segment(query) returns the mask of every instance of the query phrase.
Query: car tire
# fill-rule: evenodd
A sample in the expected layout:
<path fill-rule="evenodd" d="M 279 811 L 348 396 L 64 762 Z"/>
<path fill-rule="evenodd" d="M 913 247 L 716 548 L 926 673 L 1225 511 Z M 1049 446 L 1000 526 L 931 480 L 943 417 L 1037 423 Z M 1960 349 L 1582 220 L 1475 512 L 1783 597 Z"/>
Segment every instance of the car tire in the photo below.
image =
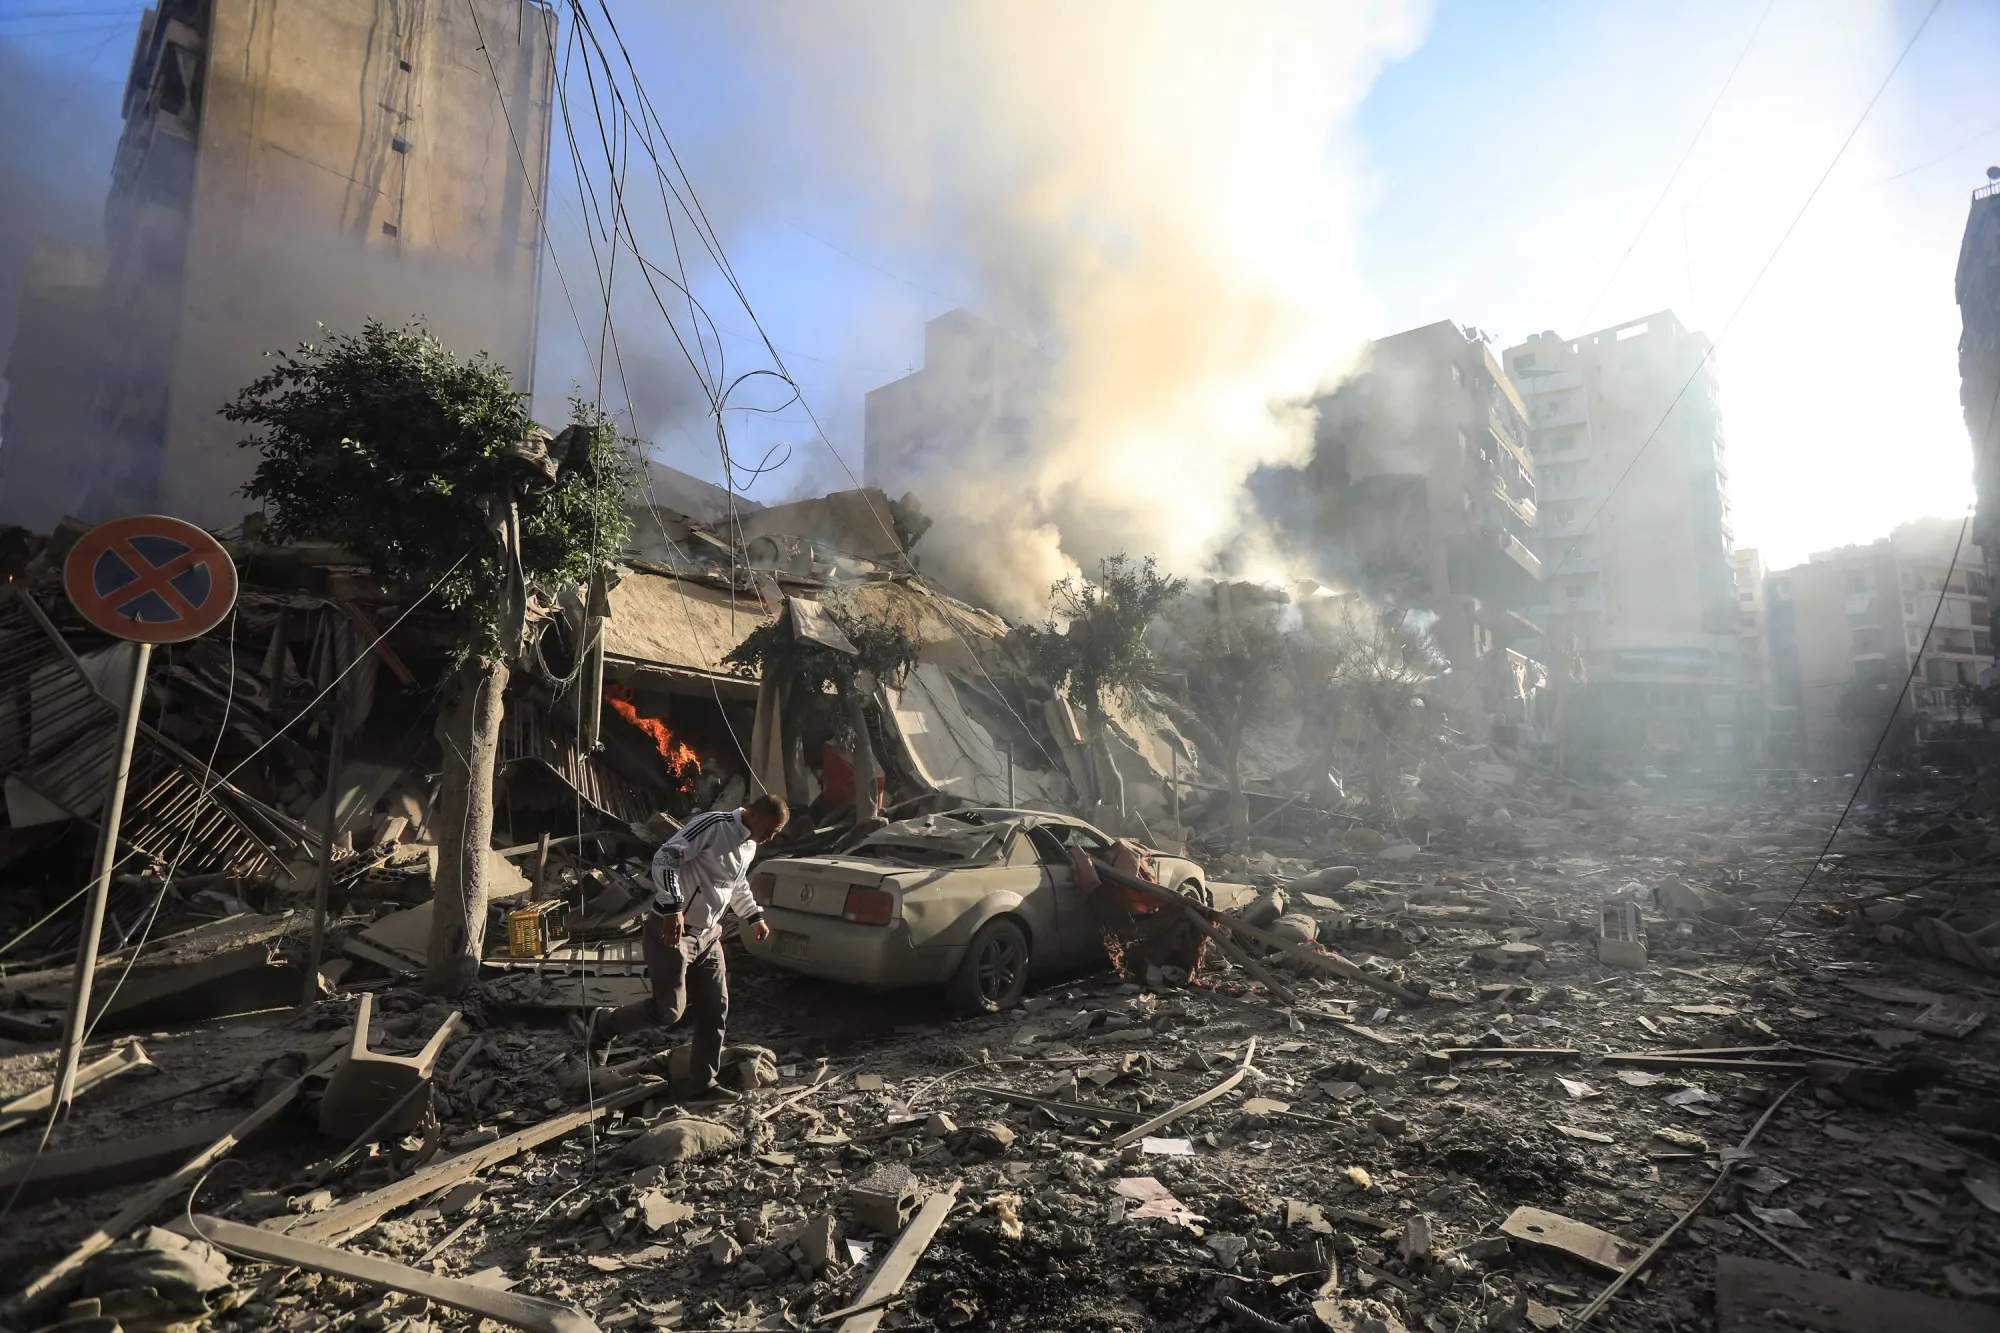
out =
<path fill-rule="evenodd" d="M 979 1013 L 997 1013 L 1018 1005 L 1026 987 L 1029 957 L 1028 938 L 1019 923 L 1003 917 L 990 921 L 975 934 L 956 973 L 947 984 L 947 995 L 955 1007 Z"/>
<path fill-rule="evenodd" d="M 1175 892 L 1191 899 L 1204 908 L 1212 909 L 1214 905 L 1212 892 L 1196 877 L 1190 876 L 1175 886 Z"/>

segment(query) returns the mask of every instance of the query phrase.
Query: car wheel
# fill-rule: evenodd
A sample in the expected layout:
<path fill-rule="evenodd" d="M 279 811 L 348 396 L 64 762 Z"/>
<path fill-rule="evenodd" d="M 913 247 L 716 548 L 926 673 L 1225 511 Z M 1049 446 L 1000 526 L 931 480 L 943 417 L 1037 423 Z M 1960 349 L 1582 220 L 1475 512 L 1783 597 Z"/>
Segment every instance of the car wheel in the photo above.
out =
<path fill-rule="evenodd" d="M 1026 986 L 1029 957 L 1028 939 L 1020 926 L 1013 921 L 1003 918 L 986 923 L 973 937 L 963 961 L 946 988 L 955 1007 L 985 1013 L 1001 1012 L 1019 1003 Z"/>
<path fill-rule="evenodd" d="M 1191 876 L 1174 886 L 1176 892 L 1195 901 L 1202 907 L 1212 909 L 1214 905 L 1213 895 L 1198 878 Z"/>

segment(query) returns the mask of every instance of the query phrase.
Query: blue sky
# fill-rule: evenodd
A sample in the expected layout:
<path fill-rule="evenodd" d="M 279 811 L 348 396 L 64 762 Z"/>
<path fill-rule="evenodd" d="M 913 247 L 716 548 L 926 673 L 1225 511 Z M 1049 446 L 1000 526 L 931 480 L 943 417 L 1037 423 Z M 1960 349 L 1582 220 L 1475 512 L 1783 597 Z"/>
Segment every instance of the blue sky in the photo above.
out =
<path fill-rule="evenodd" d="M 1575 335 L 1669 306 L 1690 326 L 1716 335 L 1738 540 L 1780 565 L 1927 513 L 1959 514 L 1970 498 L 1969 452 L 1958 414 L 1952 269 L 1969 193 L 2000 154 L 2000 6 L 1946 0 L 1789 240 L 1778 241 L 1929 5 L 1881 0 L 1790 0 L 1601 5 L 1572 0 L 1442 0 L 1379 69 L 1348 73 L 1367 87 L 1319 160 L 1298 165 L 1341 177 L 1357 329 L 1379 335 L 1445 318 L 1484 328 L 1503 346 L 1544 328 Z M 825 150 L 839 117 L 814 104 L 813 56 L 773 35 L 775 8 L 615 7 L 646 82 L 751 299 L 833 447 L 826 447 L 801 405 L 732 423 L 740 465 L 788 442 L 784 465 L 750 486 L 765 499 L 848 484 L 841 461 L 859 470 L 862 394 L 920 362 L 922 321 L 958 304 L 993 305 L 989 252 L 961 243 L 963 230 L 884 215 L 867 175 Z M 100 197 L 117 129 L 115 93 L 140 5 L 103 0 L 0 0 L 0 39 L 42 60 L 71 91 L 9 132 L 59 147 L 65 187 Z M 663 458 L 708 477 L 720 473 L 714 438 L 689 399 L 658 312 L 629 290 L 613 304 L 628 366 Z M 592 371 L 551 271 L 538 386 L 544 413 Z M 742 307 L 706 272 L 697 275 L 735 370 L 768 365 Z M 558 256 L 590 326 L 588 263 L 560 168 L 550 222 Z M 1714 114 L 1664 200 L 1660 196 L 1711 106 Z M 864 53 L 876 39 L 864 26 L 835 34 Z"/>

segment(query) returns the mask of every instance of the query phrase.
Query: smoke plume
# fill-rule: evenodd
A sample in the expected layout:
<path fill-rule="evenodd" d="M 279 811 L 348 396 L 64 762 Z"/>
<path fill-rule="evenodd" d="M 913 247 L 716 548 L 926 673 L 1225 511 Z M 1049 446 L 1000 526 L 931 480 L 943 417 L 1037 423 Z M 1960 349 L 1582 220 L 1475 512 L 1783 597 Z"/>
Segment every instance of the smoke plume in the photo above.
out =
<path fill-rule="evenodd" d="M 1340 378 L 1370 330 L 1370 304 L 1355 261 L 1355 227 L 1364 199 L 1353 114 L 1383 62 L 1411 48 L 1423 17 L 1395 0 L 1241 8 L 1193 3 L 1027 4 L 969 0 L 949 5 L 838 4 L 765 10 L 760 43 L 789 57 L 803 134 L 795 160 L 820 167 L 829 184 L 871 200 L 874 244 L 959 266 L 980 295 L 982 314 L 1036 342 L 1056 359 L 1050 394 L 1027 439 L 1001 433 L 922 468 L 916 491 L 938 523 L 919 548 L 927 567 L 952 585 L 1019 615 L 1041 612 L 1049 582 L 1121 549 L 1191 574 L 1245 536 L 1245 482 L 1259 466 L 1301 462 L 1310 450 L 1311 395 Z"/>

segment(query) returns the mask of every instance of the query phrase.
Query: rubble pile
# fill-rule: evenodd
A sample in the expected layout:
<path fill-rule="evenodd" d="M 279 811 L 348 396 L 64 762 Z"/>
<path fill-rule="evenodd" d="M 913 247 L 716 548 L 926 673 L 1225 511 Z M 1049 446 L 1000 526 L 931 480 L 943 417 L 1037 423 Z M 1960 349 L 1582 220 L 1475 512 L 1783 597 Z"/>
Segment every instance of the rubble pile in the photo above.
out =
<path fill-rule="evenodd" d="M 559 1016 L 622 980 L 612 967 L 502 971 L 451 1005 L 383 980 L 222 1029 L 197 1024 L 144 1038 L 150 1077 L 106 1077 L 50 1139 L 43 1170 L 85 1172 L 27 1192 L 7 1229 L 10 1272 L 42 1272 L 175 1156 L 84 1163 L 92 1143 L 215 1132 L 303 1074 L 300 1100 L 202 1187 L 190 1219 L 165 1216 L 82 1264 L 76 1295 L 123 1320 L 166 1308 L 218 1328 L 470 1328 L 463 1287 L 559 1302 L 601 1328 L 798 1328 L 857 1304 L 936 1200 L 930 1235 L 864 1317 L 891 1328 L 1573 1328 L 1606 1286 L 1632 1275 L 1592 1323 L 1613 1329 L 1714 1327 L 1717 1259 L 1771 1260 L 1896 1291 L 1975 1301 L 2000 1295 L 2000 1065 L 1989 1046 L 1990 983 L 1959 960 L 1915 950 L 1880 906 L 1970 925 L 1977 885 L 1901 887 L 1915 864 L 1933 875 L 1977 862 L 1991 838 L 1982 817 L 1904 809 L 1857 818 L 1796 910 L 1785 911 L 1840 811 L 1772 800 L 1747 813 L 1643 789 L 1578 801 L 1576 785 L 1522 771 L 1485 778 L 1513 818 L 1438 827 L 1418 847 L 1350 823 L 1323 835 L 1342 860 L 1248 852 L 1243 883 L 1214 883 L 1215 919 L 1286 999 L 1221 954 L 1185 985 L 1148 987 L 1104 974 L 1055 978 L 1011 1012 L 968 1018 L 907 1002 L 840 1032 L 817 1021 L 839 990 L 744 960 L 724 1077 L 740 1101 L 679 1107 L 669 1044 L 615 1050 L 592 1066 Z M 370 1056 L 420 1058 L 459 1014 L 430 1061 L 428 1108 L 400 1137 L 319 1134 L 331 1056 L 348 1044 L 365 996 L 374 1014 Z M 206 1219 L 391 1262 L 397 1290 L 294 1260 L 263 1264 L 201 1239 Z M 637 866 L 555 853 L 545 873 L 605 901 L 593 922 L 625 912 Z M 1638 919 L 1642 958 L 1603 956 L 1608 904 Z M 47 1080 L 46 1051 L 7 1059 L 8 1095 Z M 1351 964 L 1359 981 L 1259 940 L 1265 936 Z M 25 1122 L 8 1145 L 17 1177 L 34 1152 Z"/>

